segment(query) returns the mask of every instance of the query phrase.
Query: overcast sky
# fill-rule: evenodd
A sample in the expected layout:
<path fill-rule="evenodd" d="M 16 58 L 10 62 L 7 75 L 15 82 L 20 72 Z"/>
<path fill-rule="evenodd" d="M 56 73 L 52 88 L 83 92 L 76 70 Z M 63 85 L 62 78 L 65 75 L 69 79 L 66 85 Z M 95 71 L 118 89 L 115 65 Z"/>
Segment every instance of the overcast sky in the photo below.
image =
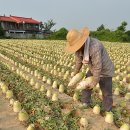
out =
<path fill-rule="evenodd" d="M 58 28 L 64 27 L 68 29 L 75 28 L 79 29 L 83 27 L 87 26 L 91 29 L 89 30 L 94 30 L 102 24 L 103 24 L 108 28 L 112 29 L 112 30 L 116 29 L 116 27 L 120 25 L 122 21 L 126 21 L 128 23 L 127 27 L 130 31 L 130 0 L 0 0 L 0 15 L 13 15 L 27 17 L 31 17 L 39 21 L 45 22 L 50 19 L 53 19 L 56 24 L 53 28 L 56 29 L 60 29 Z"/>

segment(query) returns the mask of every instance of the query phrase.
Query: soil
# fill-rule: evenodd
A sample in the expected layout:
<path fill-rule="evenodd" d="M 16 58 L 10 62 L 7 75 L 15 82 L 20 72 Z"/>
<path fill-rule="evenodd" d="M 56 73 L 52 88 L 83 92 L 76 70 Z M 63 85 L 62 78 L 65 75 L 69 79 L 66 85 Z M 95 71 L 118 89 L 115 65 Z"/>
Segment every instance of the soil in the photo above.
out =
<path fill-rule="evenodd" d="M 17 117 L 17 113 L 13 112 L 12 108 L 13 107 L 9 106 L 9 100 L 5 99 L 1 92 L 0 93 L 0 130 L 25 130 L 27 129 L 23 126 L 25 125 L 23 125 L 18 121 Z"/>

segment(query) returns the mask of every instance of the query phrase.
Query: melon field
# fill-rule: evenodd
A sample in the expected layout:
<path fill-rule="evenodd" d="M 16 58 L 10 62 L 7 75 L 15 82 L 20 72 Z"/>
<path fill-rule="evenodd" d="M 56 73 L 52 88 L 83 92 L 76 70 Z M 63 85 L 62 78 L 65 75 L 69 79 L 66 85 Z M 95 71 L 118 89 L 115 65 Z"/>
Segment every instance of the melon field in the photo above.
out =
<path fill-rule="evenodd" d="M 113 79 L 113 108 L 111 112 L 105 112 L 102 105 L 102 92 L 98 83 L 93 89 L 92 98 L 92 102 L 90 107 L 83 106 L 80 101 L 81 91 L 75 91 L 76 85 L 72 86 L 68 85 L 73 76 L 75 64 L 75 58 L 74 54 L 68 54 L 64 52 L 66 41 L 54 40 L 0 40 L 0 130 L 130 130 L 130 43 L 118 43 L 102 42 L 107 50 L 108 53 L 115 66 L 115 73 Z M 82 74 L 81 80 L 83 80 L 84 76 L 88 69 L 88 65 L 83 65 L 79 74 L 83 73 Z M 15 125 L 9 127 L 13 121 L 14 124 L 18 124 L 16 129 Z M 3 121 L 2 117 L 2 111 L 6 116 Z M 7 116 L 13 114 L 12 118 Z"/>

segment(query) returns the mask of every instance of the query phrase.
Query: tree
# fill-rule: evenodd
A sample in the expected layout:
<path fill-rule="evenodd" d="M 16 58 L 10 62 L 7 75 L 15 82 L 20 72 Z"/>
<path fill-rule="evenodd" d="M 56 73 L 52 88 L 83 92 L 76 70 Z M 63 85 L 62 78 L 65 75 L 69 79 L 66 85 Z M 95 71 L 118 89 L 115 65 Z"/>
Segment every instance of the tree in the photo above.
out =
<path fill-rule="evenodd" d="M 127 40 L 125 41 L 130 42 L 130 30 L 129 30 L 126 32 L 125 33 L 127 36 Z"/>
<path fill-rule="evenodd" d="M 105 30 L 105 26 L 103 24 L 97 28 L 97 31 L 100 31 Z"/>
<path fill-rule="evenodd" d="M 118 41 L 123 42 L 127 42 L 128 40 L 129 39 L 127 34 L 125 33 L 126 31 L 127 22 L 123 21 L 120 26 L 119 25 L 115 31 L 116 37 L 118 40 Z"/>
<path fill-rule="evenodd" d="M 126 30 L 127 22 L 123 21 L 119 27 L 118 26 L 116 31 L 118 31 L 125 32 Z"/>
<path fill-rule="evenodd" d="M 41 24 L 41 29 L 46 32 L 48 33 L 52 32 L 51 29 L 56 23 L 52 21 L 54 20 L 52 19 L 49 20 L 43 24 Z"/>
<path fill-rule="evenodd" d="M 65 40 L 66 38 L 66 34 L 67 36 L 68 30 L 67 29 L 63 27 L 64 28 L 62 28 L 57 31 L 53 33 L 48 37 L 49 39 L 60 40 Z"/>
<path fill-rule="evenodd" d="M 116 30 L 112 30 L 105 28 L 103 24 L 97 28 L 97 31 L 91 31 L 91 36 L 99 39 L 100 40 L 104 41 L 117 42 L 130 42 L 130 30 L 126 31 L 127 22 L 123 21 L 119 27 L 118 26 Z"/>

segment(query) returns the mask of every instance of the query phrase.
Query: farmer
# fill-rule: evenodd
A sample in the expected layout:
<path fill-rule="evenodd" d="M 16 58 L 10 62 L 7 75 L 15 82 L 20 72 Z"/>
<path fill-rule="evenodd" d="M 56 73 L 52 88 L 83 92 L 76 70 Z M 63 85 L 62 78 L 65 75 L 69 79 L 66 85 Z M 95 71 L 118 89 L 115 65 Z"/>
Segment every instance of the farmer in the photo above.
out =
<path fill-rule="evenodd" d="M 91 84 L 87 85 L 86 84 L 86 89 L 82 91 L 82 93 L 81 102 L 89 106 L 91 102 L 91 98 L 92 88 L 96 86 L 99 83 L 102 93 L 103 97 L 103 106 L 105 111 L 111 111 L 112 109 L 113 100 L 112 97 L 112 77 L 114 73 L 114 66 L 107 52 L 102 43 L 98 40 L 89 36 L 89 29 L 86 27 L 79 31 L 75 29 L 70 30 L 67 35 L 67 44 L 65 50 L 66 52 L 71 53 L 75 53 L 75 59 L 76 63 L 75 68 L 74 75 L 78 73 L 80 70 L 82 66 L 82 64 L 88 64 L 89 68 L 88 73 L 87 71 L 86 77 L 93 76 L 94 78 L 93 82 Z"/>

